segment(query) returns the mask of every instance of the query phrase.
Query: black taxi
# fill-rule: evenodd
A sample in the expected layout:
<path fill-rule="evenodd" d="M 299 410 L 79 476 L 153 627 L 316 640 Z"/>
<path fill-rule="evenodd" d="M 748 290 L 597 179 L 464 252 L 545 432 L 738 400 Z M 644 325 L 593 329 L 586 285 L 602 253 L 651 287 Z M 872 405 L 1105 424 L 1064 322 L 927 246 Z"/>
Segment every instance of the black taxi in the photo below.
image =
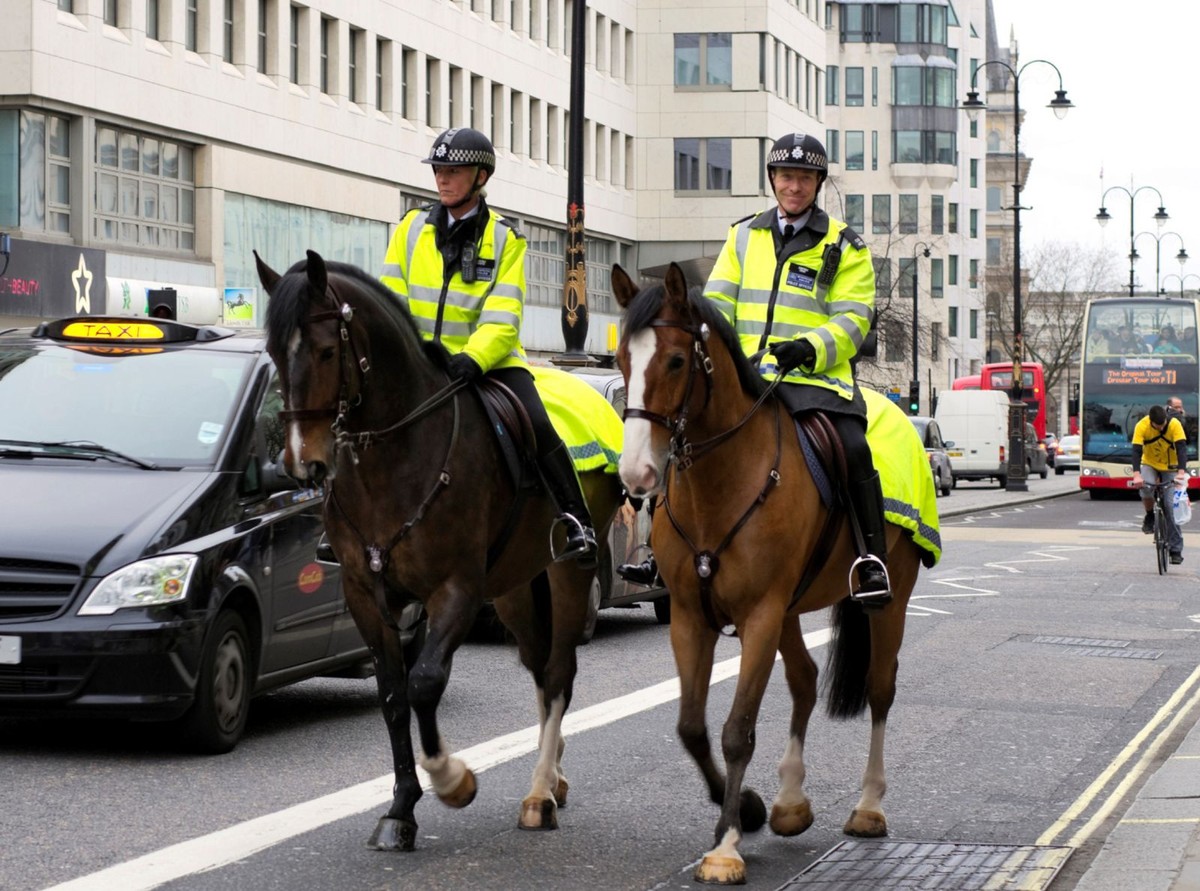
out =
<path fill-rule="evenodd" d="M 277 378 L 261 332 L 186 324 L 167 319 L 86 317 L 64 319 L 0 333 L 0 714 L 83 714 L 177 721 L 188 746 L 210 752 L 229 751 L 241 737 L 253 695 L 319 674 L 366 676 L 369 656 L 344 605 L 338 568 L 314 559 L 322 527 L 322 493 L 300 489 L 276 469 L 284 434 Z"/>

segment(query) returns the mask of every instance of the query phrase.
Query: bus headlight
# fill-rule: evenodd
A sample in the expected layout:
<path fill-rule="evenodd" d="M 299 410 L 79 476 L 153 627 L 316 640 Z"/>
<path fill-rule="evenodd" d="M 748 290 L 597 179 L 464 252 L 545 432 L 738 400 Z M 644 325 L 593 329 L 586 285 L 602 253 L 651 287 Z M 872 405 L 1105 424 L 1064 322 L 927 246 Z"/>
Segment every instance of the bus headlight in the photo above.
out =
<path fill-rule="evenodd" d="M 107 576 L 100 582 L 78 611 L 78 615 L 110 615 L 123 608 L 158 606 L 184 600 L 189 583 L 199 558 L 192 554 L 171 554 L 148 558 L 121 568 Z"/>
<path fill-rule="evenodd" d="M 1100 468 L 1095 468 L 1090 467 L 1086 468 L 1083 468 L 1081 472 L 1083 476 L 1091 476 L 1108 478 L 1109 474 L 1107 471 Z"/>

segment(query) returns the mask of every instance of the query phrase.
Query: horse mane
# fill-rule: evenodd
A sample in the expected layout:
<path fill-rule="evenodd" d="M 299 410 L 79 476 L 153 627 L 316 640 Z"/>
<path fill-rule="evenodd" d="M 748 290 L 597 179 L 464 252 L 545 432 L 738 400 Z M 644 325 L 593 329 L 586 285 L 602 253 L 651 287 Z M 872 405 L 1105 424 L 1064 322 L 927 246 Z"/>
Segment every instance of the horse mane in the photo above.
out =
<path fill-rule="evenodd" d="M 405 303 L 383 283 L 352 264 L 326 260 L 325 265 L 328 276 L 348 279 L 357 285 L 367 299 L 394 323 L 394 328 L 408 343 L 403 350 L 410 354 L 418 351 L 426 356 L 435 366 L 446 369 L 450 353 L 439 343 L 423 340 L 418 327 Z M 281 278 L 268 303 L 265 327 L 269 349 L 281 355 L 298 328 L 310 314 L 315 294 L 306 274 L 308 260 L 297 261 Z"/>
<path fill-rule="evenodd" d="M 740 385 L 745 393 L 753 398 L 759 398 L 768 384 L 758 369 L 746 356 L 735 331 L 715 303 L 704 296 L 698 287 L 693 286 L 688 288 L 687 299 L 693 317 L 708 325 L 710 332 L 714 333 L 721 339 L 730 355 L 735 367 Z M 625 322 L 627 332 L 632 333 L 647 327 L 661 312 L 666 289 L 660 283 L 641 289 L 627 310 Z"/>

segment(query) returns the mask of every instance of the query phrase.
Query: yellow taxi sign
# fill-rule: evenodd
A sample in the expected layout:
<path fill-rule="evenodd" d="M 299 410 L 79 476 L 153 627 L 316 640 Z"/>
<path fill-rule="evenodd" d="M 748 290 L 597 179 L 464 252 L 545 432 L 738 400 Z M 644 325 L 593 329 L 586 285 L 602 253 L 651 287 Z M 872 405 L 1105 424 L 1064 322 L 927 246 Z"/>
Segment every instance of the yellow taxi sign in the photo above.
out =
<path fill-rule="evenodd" d="M 63 327 L 61 338 L 91 341 L 143 341 L 164 340 L 167 336 L 162 327 L 157 324 L 138 321 L 111 320 L 74 320 Z"/>

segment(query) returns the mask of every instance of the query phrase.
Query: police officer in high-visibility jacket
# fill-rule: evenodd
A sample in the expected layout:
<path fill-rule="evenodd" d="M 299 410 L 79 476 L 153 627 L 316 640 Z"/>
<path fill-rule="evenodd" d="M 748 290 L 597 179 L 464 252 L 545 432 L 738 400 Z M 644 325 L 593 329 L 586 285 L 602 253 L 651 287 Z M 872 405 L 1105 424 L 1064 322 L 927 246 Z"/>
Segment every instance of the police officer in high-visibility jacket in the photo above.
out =
<path fill-rule="evenodd" d="M 776 140 L 768 155 L 767 170 L 778 206 L 734 224 L 705 286 L 705 296 L 714 301 L 734 326 L 747 356 L 766 350 L 759 367 L 765 377 L 785 376 L 776 392 L 792 414 L 818 409 L 826 413 L 837 429 L 847 456 L 848 474 L 846 495 L 855 527 L 857 585 L 851 595 L 867 606 L 882 606 L 892 598 L 886 568 L 886 543 L 881 486 L 866 439 L 866 405 L 854 379 L 852 364 L 874 320 L 875 280 L 871 255 L 859 234 L 814 205 L 828 171 L 825 147 L 813 136 L 795 132 Z"/>
<path fill-rule="evenodd" d="M 597 547 L 593 526 L 569 453 L 551 423 L 533 382 L 519 338 L 526 287 L 526 240 L 515 225 L 487 207 L 484 188 L 495 169 L 495 151 L 487 136 L 471 128 L 454 128 L 439 134 L 423 162 L 432 165 L 440 202 L 408 212 L 390 239 L 381 280 L 407 304 L 425 340 L 439 341 L 450 353 L 450 377 L 471 382 L 486 373 L 500 379 L 524 404 L 536 433 L 538 466 L 549 493 L 558 506 L 567 534 L 566 544 L 555 559 L 577 558 L 584 566 L 594 565 Z"/>

